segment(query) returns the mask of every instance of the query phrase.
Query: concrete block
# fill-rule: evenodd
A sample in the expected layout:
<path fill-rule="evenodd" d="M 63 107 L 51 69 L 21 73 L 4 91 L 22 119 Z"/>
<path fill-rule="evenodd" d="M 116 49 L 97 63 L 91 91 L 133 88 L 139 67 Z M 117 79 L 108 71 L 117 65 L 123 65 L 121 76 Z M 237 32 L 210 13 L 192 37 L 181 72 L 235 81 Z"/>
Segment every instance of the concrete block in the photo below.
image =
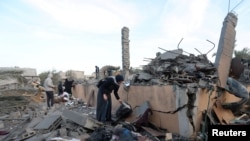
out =
<path fill-rule="evenodd" d="M 37 133 L 34 131 L 30 131 L 32 132 L 27 132 L 23 134 L 22 135 L 21 141 L 22 140 L 24 140 L 29 138 L 35 135 Z"/>
<path fill-rule="evenodd" d="M 80 136 L 81 135 L 83 134 L 87 132 L 86 131 L 84 128 L 80 127 L 79 127 L 76 129 Z"/>
<path fill-rule="evenodd" d="M 39 124 L 34 127 L 34 129 L 42 133 L 46 133 L 51 131 L 55 129 L 61 124 L 62 118 L 60 115 L 51 115 L 53 116 L 44 117 L 46 118 L 42 120 Z"/>
<path fill-rule="evenodd" d="M 70 120 L 71 121 L 79 125 L 89 129 L 94 130 L 95 128 L 100 126 L 101 124 L 102 126 L 102 123 L 88 116 L 79 114 L 79 113 L 72 111 L 68 110 L 64 110 L 63 112 L 63 116 Z"/>
<path fill-rule="evenodd" d="M 37 117 L 39 118 L 33 118 L 31 122 L 28 123 L 27 128 L 32 128 L 36 126 L 37 124 L 43 120 L 41 117 Z"/>

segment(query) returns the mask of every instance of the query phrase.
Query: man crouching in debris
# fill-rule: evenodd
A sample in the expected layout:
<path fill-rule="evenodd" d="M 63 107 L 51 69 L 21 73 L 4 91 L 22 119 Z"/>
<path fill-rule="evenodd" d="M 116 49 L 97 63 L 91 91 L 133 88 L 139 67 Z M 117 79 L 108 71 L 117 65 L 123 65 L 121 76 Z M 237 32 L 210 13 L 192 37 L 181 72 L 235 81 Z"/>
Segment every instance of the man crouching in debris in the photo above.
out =
<path fill-rule="evenodd" d="M 54 92 L 55 86 L 52 81 L 52 78 L 54 76 L 50 73 L 49 73 L 47 78 L 46 78 L 44 82 L 44 86 L 47 98 L 47 109 L 51 109 L 49 108 L 53 107 L 54 101 Z"/>
<path fill-rule="evenodd" d="M 114 94 L 117 100 L 121 103 L 122 103 L 122 101 L 119 96 L 118 94 L 118 90 L 120 85 L 124 80 L 123 76 L 119 74 L 115 76 L 110 76 L 108 77 L 103 80 L 101 80 L 97 86 L 99 89 L 98 88 L 97 102 L 96 115 L 96 119 L 101 122 L 107 122 L 112 121 L 111 118 L 111 109 L 112 105 L 111 96 L 112 91 L 114 91 Z"/>

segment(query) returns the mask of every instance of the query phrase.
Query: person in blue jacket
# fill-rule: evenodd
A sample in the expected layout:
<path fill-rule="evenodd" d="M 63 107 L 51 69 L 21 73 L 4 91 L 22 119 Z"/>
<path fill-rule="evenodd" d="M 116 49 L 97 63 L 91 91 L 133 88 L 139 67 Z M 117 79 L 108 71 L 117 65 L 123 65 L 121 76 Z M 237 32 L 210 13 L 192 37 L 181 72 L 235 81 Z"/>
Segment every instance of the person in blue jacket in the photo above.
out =
<path fill-rule="evenodd" d="M 106 78 L 105 79 L 99 87 L 97 97 L 97 102 L 96 115 L 96 119 L 101 122 L 108 122 L 112 121 L 111 116 L 112 115 L 111 111 L 112 106 L 111 93 L 113 92 L 115 96 L 116 99 L 121 103 L 122 103 L 122 101 L 119 96 L 118 93 L 119 88 L 122 83 L 124 80 L 123 76 L 119 74 L 115 76 L 109 76 Z"/>

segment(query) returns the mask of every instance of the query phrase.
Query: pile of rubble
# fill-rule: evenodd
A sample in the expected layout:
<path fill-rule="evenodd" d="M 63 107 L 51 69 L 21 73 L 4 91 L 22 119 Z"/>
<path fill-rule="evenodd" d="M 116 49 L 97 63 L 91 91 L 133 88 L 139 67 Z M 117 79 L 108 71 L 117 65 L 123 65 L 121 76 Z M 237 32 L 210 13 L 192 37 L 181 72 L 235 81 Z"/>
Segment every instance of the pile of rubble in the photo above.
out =
<path fill-rule="evenodd" d="M 178 85 L 179 87 L 186 88 L 186 92 L 188 96 L 188 100 L 187 104 L 181 107 L 174 112 L 180 111 L 184 106 L 188 107 L 187 115 L 191 120 L 193 119 L 191 114 L 193 109 L 196 105 L 194 103 L 196 99 L 196 95 L 199 89 L 206 89 L 210 92 L 216 92 L 215 99 L 219 100 L 226 91 L 240 100 L 236 101 L 232 101 L 228 102 L 220 103 L 223 108 L 223 110 L 232 112 L 236 118 L 228 123 L 226 124 L 244 124 L 242 125 L 250 124 L 250 115 L 249 109 L 250 105 L 249 94 L 248 88 L 238 81 L 234 77 L 228 76 L 227 81 L 227 86 L 224 88 L 220 87 L 220 81 L 217 75 L 217 70 L 213 63 L 212 63 L 207 59 L 206 54 L 203 54 L 196 56 L 192 54 L 184 55 L 182 49 L 176 49 L 178 50 L 167 51 L 163 53 L 157 53 L 155 58 L 147 58 L 150 62 L 146 65 L 144 65 L 142 71 L 138 73 L 137 72 L 126 86 L 133 85 Z M 208 115 L 209 121 L 201 121 L 204 122 L 208 122 L 204 124 L 225 124 L 218 119 L 223 115 L 217 112 L 216 114 L 212 109 L 210 113 L 206 113 L 204 117 Z M 215 103 L 215 105 L 219 103 Z M 226 96 L 230 97 L 229 95 Z"/>
<path fill-rule="evenodd" d="M 167 140 L 183 141 L 200 140 L 199 136 L 187 138 L 167 131 L 167 129 L 163 129 L 155 126 L 149 122 L 149 116 L 152 112 L 161 112 L 163 111 L 151 110 L 150 101 L 146 101 L 142 104 L 133 109 L 132 114 L 137 118 L 132 122 L 128 122 L 125 117 L 118 117 L 117 113 L 113 114 L 113 122 L 102 123 L 95 120 L 95 108 L 80 99 L 72 97 L 71 99 L 65 102 L 59 101 L 55 101 L 57 102 L 52 109 L 47 110 L 45 99 L 44 92 L 34 89 L 30 91 L 17 89 L 16 91 L 10 90 L 0 91 L 0 140 L 43 141 L 85 141 L 126 141 L 130 140 L 147 141 L 169 141 Z M 184 107 L 188 108 L 186 114 L 195 131 L 192 113 L 195 106 L 196 95 L 199 88 L 206 89 L 212 92 L 215 88 L 218 78 L 216 74 L 216 69 L 212 63 L 203 55 L 194 56 L 193 54 L 183 55 L 184 50 L 178 49 L 179 50 L 168 51 L 161 53 L 157 53 L 156 58 L 150 60 L 149 64 L 144 66 L 140 72 L 133 74 L 132 79 L 129 79 L 129 83 L 125 83 L 125 91 L 131 85 L 175 85 L 187 89 L 182 93 L 186 93 L 188 97 L 187 103 L 178 107 L 175 111 L 165 112 L 172 114 L 181 111 Z M 228 88 L 216 88 L 218 92 L 225 90 L 234 95 L 242 99 L 240 101 L 231 103 L 221 103 L 222 108 L 233 110 L 236 107 L 236 111 L 243 106 L 249 105 L 249 94 L 247 89 L 235 80 L 228 76 L 227 84 Z M 239 118 L 234 120 L 229 124 L 250 124 L 249 117 L 249 110 L 245 108 L 244 114 L 241 109 Z M 202 121 L 203 127 L 209 123 L 213 124 L 217 124 L 221 122 L 216 118 L 219 112 L 212 113 L 211 111 L 205 112 L 207 120 Z M 97 80 L 92 80 L 94 85 Z M 218 94 L 216 98 L 220 96 Z"/>
<path fill-rule="evenodd" d="M 137 74 L 132 81 L 131 84 L 137 85 L 144 84 L 153 84 L 151 85 L 158 84 L 175 84 L 198 83 L 201 78 L 210 78 L 212 77 L 216 79 L 215 73 L 216 69 L 213 64 L 207 58 L 205 54 L 203 55 L 193 56 L 195 55 L 191 54 L 188 56 L 183 54 L 183 50 L 181 49 L 177 49 L 179 50 L 167 51 L 162 54 L 158 52 L 156 58 L 152 59 L 150 59 L 150 63 L 146 64 L 148 65 L 143 66 L 143 71 Z"/>
<path fill-rule="evenodd" d="M 102 123 L 95 120 L 95 107 L 90 107 L 84 102 L 76 98 L 73 98 L 67 102 L 56 103 L 52 109 L 47 110 L 45 101 L 42 97 L 43 93 L 19 91 L 10 90 L 12 91 L 6 91 L 1 93 L 0 103 L 1 107 L 0 122 L 0 140 L 31 141 L 62 141 L 60 140 L 69 141 L 78 141 L 82 140 L 91 141 L 125 141 L 129 140 L 150 141 L 154 141 L 165 140 L 166 131 L 152 126 L 147 126 L 142 123 L 141 125 L 137 126 L 137 124 L 129 123 L 122 119 L 117 120 L 116 116 L 114 115 L 115 122 Z M 141 112 L 145 112 L 149 107 L 144 104 L 140 110 Z M 172 135 L 172 138 L 178 139 L 183 138 L 177 135 Z"/>

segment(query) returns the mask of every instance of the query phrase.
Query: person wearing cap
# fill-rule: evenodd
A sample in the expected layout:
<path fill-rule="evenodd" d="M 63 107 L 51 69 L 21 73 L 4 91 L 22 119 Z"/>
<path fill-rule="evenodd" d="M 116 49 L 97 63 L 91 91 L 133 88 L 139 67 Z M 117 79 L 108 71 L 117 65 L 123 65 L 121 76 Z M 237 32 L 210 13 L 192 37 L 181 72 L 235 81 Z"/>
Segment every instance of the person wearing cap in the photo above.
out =
<path fill-rule="evenodd" d="M 123 76 L 119 74 L 115 76 L 110 76 L 106 78 L 100 86 L 98 90 L 97 101 L 96 115 L 96 119 L 101 122 L 107 122 L 112 121 L 111 116 L 111 110 L 112 106 L 111 95 L 112 91 L 114 94 L 116 99 L 121 103 L 122 103 L 122 101 L 119 96 L 118 93 L 119 88 L 122 83 L 124 80 Z"/>

